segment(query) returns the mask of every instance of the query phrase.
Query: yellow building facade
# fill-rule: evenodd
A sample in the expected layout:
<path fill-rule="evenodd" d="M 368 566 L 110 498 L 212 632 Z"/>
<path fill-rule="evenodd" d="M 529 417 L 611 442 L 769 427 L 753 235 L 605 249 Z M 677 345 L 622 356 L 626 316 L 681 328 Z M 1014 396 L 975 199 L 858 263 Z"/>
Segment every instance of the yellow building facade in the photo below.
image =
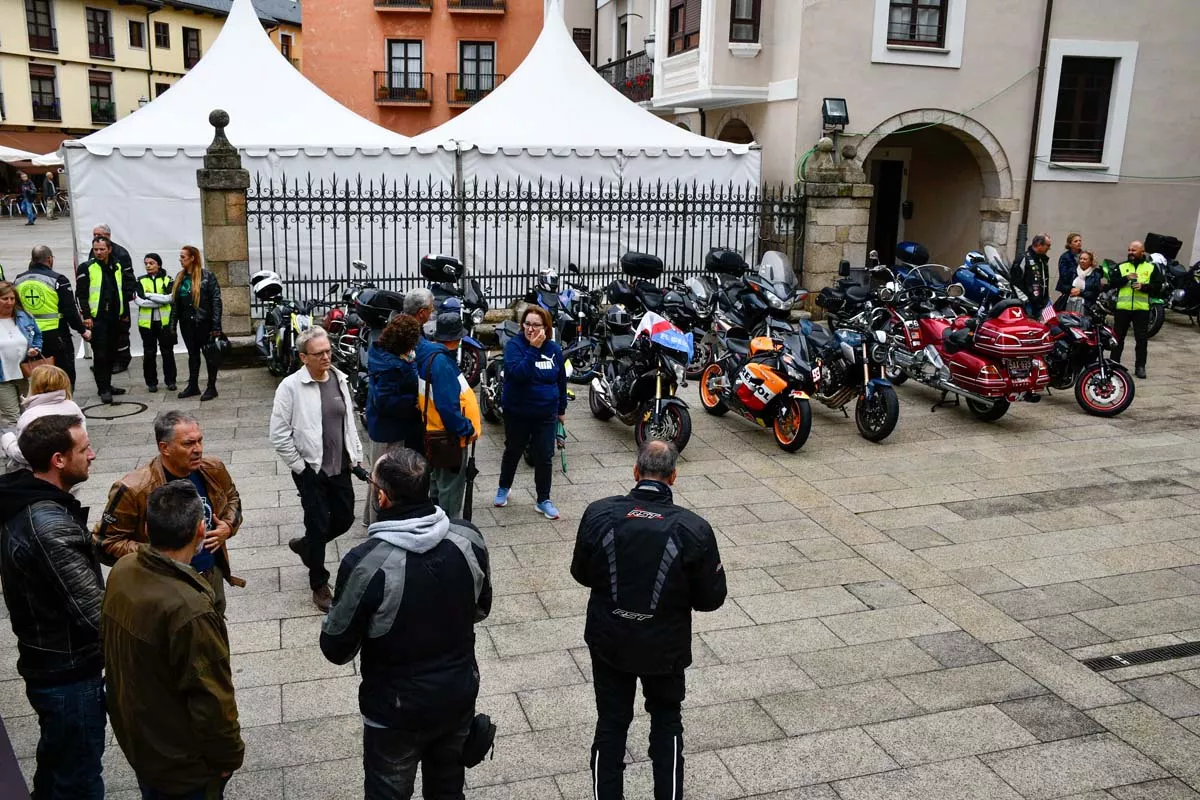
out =
<path fill-rule="evenodd" d="M 40 153 L 55 150 L 63 139 L 80 137 L 130 114 L 170 88 L 206 52 L 218 36 L 230 4 L 229 0 L 3 0 L 0 4 L 0 143 Z M 254 0 L 255 7 L 276 46 L 299 68 L 300 60 L 300 7 L 290 0 Z"/>

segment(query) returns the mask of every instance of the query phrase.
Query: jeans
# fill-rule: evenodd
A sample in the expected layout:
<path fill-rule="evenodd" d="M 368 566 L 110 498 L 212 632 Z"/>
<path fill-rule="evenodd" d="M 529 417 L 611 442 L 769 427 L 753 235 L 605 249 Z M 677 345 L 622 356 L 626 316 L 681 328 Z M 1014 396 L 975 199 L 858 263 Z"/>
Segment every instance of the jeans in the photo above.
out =
<path fill-rule="evenodd" d="M 544 419 L 505 413 L 505 447 L 502 458 L 499 484 L 500 488 L 511 489 L 518 465 L 526 448 L 530 448 L 533 464 L 537 502 L 542 502 L 550 499 L 557 418 L 553 416 Z"/>
<path fill-rule="evenodd" d="M 71 684 L 47 687 L 26 686 L 26 694 L 38 717 L 40 736 L 36 753 L 36 769 L 33 780 L 33 793 L 37 800 L 104 800 L 104 790 L 101 761 L 104 749 L 106 717 L 104 683 L 100 674 Z"/>
<path fill-rule="evenodd" d="M 216 364 L 203 353 L 203 346 L 209 339 L 211 335 L 211 327 L 206 324 L 200 324 L 180 318 L 179 323 L 179 330 L 188 352 L 188 387 L 198 387 L 201 358 L 204 358 L 207 370 L 208 387 L 216 389 L 218 368 Z"/>
<path fill-rule="evenodd" d="M 592 650 L 593 680 L 598 716 L 591 756 L 591 763 L 595 800 L 622 800 L 624 761 L 628 729 L 633 719 L 633 707 L 637 680 L 641 679 L 646 711 L 650 714 L 649 755 L 652 761 L 655 800 L 679 800 L 683 795 L 683 751 L 681 705 L 685 695 L 685 680 L 683 671 L 662 675 L 636 675 L 615 670 Z"/>
<path fill-rule="evenodd" d="M 94 319 L 92 331 L 93 370 L 98 392 L 103 394 L 111 390 L 113 370 L 117 355 L 120 322 L 116 317 L 100 316 Z"/>
<path fill-rule="evenodd" d="M 21 203 L 21 209 L 26 215 L 28 224 L 34 224 L 36 220 L 36 209 L 35 205 L 32 201 L 24 200 Z"/>
<path fill-rule="evenodd" d="M 470 449 L 464 448 L 462 454 L 462 463 L 458 469 L 438 468 L 431 470 L 429 496 L 432 502 L 443 509 L 449 518 L 456 519 L 461 518 L 463 509 L 466 487 L 466 464 Z"/>
<path fill-rule="evenodd" d="M 416 771 L 419 762 L 422 772 L 422 795 L 427 800 L 462 800 L 464 793 L 465 768 L 462 762 L 462 749 L 467 737 L 472 715 L 447 730 L 412 732 L 364 726 L 364 800 L 407 800 L 413 796 Z"/>
<path fill-rule="evenodd" d="M 1118 309 L 1114 311 L 1114 332 L 1117 342 L 1111 354 L 1112 360 L 1120 362 L 1127 334 L 1132 323 L 1135 340 L 1135 368 L 1144 368 L 1147 360 L 1148 330 L 1150 315 L 1149 310 L 1139 311 L 1127 311 Z"/>
<path fill-rule="evenodd" d="M 0 427 L 14 427 L 22 412 L 20 400 L 28 388 L 28 381 L 19 376 L 15 379 L 0 382 Z"/>
<path fill-rule="evenodd" d="M 355 516 L 354 504 L 355 500 L 349 469 L 343 470 L 340 474 L 331 477 L 307 467 L 299 476 L 293 472 L 292 476 L 300 495 L 304 518 L 305 533 L 301 547 L 302 561 L 309 570 L 310 589 L 315 590 L 328 583 L 330 575 L 324 564 L 326 544 L 346 532 L 354 522 Z"/>
<path fill-rule="evenodd" d="M 222 778 L 218 776 L 205 785 L 181 794 L 171 794 L 157 790 L 139 783 L 142 800 L 223 800 L 225 787 L 229 781 L 228 777 Z"/>
<path fill-rule="evenodd" d="M 166 384 L 175 384 L 177 379 L 176 365 L 173 351 L 174 339 L 169 327 L 164 328 L 161 321 L 152 321 L 149 328 L 139 326 L 139 331 L 142 339 L 144 352 L 143 359 L 143 374 L 147 387 L 157 386 L 158 380 L 156 357 L 160 351 L 163 364 L 163 376 Z"/>

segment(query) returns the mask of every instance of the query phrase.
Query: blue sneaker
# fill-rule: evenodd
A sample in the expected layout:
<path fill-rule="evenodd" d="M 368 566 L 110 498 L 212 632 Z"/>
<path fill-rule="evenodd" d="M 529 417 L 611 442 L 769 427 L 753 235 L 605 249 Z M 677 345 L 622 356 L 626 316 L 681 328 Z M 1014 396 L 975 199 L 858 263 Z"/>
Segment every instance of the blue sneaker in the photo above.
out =
<path fill-rule="evenodd" d="M 537 512 L 543 515 L 548 519 L 553 520 L 559 519 L 559 511 L 549 499 L 536 504 L 536 508 Z"/>
<path fill-rule="evenodd" d="M 509 493 L 510 493 L 511 489 L 505 488 L 498 488 L 497 492 L 494 499 L 494 507 L 503 507 L 507 505 Z"/>

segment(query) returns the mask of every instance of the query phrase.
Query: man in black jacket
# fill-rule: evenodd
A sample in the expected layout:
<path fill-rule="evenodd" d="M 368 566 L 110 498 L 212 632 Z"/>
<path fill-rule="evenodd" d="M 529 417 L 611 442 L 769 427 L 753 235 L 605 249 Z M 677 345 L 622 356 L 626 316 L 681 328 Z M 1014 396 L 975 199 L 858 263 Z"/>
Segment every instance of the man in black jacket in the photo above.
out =
<path fill-rule="evenodd" d="M 67 277 L 53 270 L 54 255 L 47 245 L 36 245 L 32 250 L 29 270 L 16 277 L 14 284 L 26 311 L 33 316 L 43 335 L 43 354 L 55 358 L 55 364 L 66 372 L 74 389 L 76 379 L 74 347 L 70 331 L 74 329 L 80 333 L 85 341 L 90 341 L 91 334 L 84 324 L 70 283 Z"/>
<path fill-rule="evenodd" d="M 112 376 L 118 356 L 123 327 L 127 330 L 129 319 L 129 303 L 136 294 L 137 284 L 131 269 L 124 267 L 113 256 L 110 242 L 101 236 L 93 239 L 94 258 L 78 267 L 76 274 L 76 293 L 86 326 L 91 330 L 93 338 L 93 371 L 101 401 L 112 404 L 114 395 L 124 395 L 126 389 L 112 386 Z"/>
<path fill-rule="evenodd" d="M 117 263 L 123 272 L 131 276 L 134 274 L 133 259 L 127 248 L 117 243 L 112 241 L 111 229 L 109 225 L 102 223 L 93 227 L 93 239 L 98 237 L 103 238 L 109 242 L 113 261 Z M 113 364 L 113 373 L 117 374 L 126 370 L 132 358 L 130 344 L 131 322 L 127 314 L 125 319 L 119 323 L 116 354 Z M 95 258 L 94 247 L 87 257 L 89 261 Z"/>
<path fill-rule="evenodd" d="M 428 499 L 430 472 L 423 456 L 407 448 L 397 448 L 378 459 L 371 482 L 371 496 L 378 508 L 378 521 L 369 527 L 369 538 L 346 554 L 338 573 L 335 599 L 321 630 L 320 645 L 326 658 L 337 664 L 349 663 L 361 649 L 360 709 L 364 719 L 365 800 L 408 800 L 412 795 L 417 765 L 421 765 L 425 798 L 462 798 L 464 780 L 463 749 L 473 717 L 479 682 L 473 625 L 489 615 L 492 598 L 488 553 L 480 531 L 467 521 L 450 519 Z"/>
<path fill-rule="evenodd" d="M 13 631 L 18 641 L 18 672 L 25 679 L 27 696 L 38 717 L 40 733 L 32 792 L 40 800 L 103 800 L 102 759 L 105 739 L 105 697 L 102 677 L 103 657 L 99 632 L 103 589 L 100 566 L 86 529 L 87 512 L 70 493 L 71 488 L 87 480 L 93 453 L 81 418 L 72 416 L 46 416 L 29 423 L 18 443 L 31 468 L 0 477 L 0 577 Z"/>
<path fill-rule="evenodd" d="M 1027 312 L 1031 317 L 1040 320 L 1044 308 L 1050 304 L 1049 293 L 1050 289 L 1048 252 L 1052 244 L 1050 235 L 1043 233 L 1034 236 L 1027 251 L 1011 270 L 1012 285 L 1022 291 L 1027 297 L 1026 306 Z"/>
<path fill-rule="evenodd" d="M 591 502 L 581 519 L 571 569 L 574 580 L 591 589 L 584 637 L 590 649 L 598 717 L 590 761 L 595 800 L 621 800 L 627 733 L 632 720 L 636 683 L 640 679 L 651 720 L 649 754 L 653 762 L 654 800 L 675 800 L 682 797 L 683 773 L 681 704 L 685 694 L 685 668 L 691 664 L 691 611 L 716 611 L 726 599 L 726 580 L 713 530 L 700 516 L 672 504 L 671 486 L 676 478 L 677 451 L 668 443 L 650 440 L 640 449 L 633 475 L 638 483 L 630 494 Z"/>

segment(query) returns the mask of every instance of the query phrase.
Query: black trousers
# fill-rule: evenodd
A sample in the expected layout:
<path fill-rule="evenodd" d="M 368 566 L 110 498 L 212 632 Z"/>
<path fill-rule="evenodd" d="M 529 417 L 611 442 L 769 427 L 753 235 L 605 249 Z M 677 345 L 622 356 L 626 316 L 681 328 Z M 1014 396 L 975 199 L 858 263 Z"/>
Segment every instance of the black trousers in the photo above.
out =
<path fill-rule="evenodd" d="M 418 733 L 364 726 L 363 746 L 364 786 L 364 800 L 408 800 L 413 796 L 416 771 L 419 764 L 422 772 L 422 795 L 429 800 L 462 800 L 464 796 L 465 768 L 462 761 L 463 746 L 467 738 L 472 715 L 458 722 L 447 730 L 428 730 Z"/>
<path fill-rule="evenodd" d="M 174 337 L 169 326 L 164 327 L 160 321 L 152 321 L 149 328 L 139 326 L 139 331 L 143 344 L 143 374 L 147 387 L 156 386 L 158 382 L 157 365 L 156 360 L 160 351 L 163 364 L 163 377 L 166 384 L 175 384 L 177 377 L 176 365 L 173 351 Z"/>
<path fill-rule="evenodd" d="M 188 352 L 188 386 L 198 386 L 201 359 L 204 358 L 207 369 L 208 386 L 216 388 L 218 366 L 203 353 L 203 346 L 209 340 L 211 333 L 211 326 L 190 321 L 180 318 L 179 323 L 179 330 Z"/>
<path fill-rule="evenodd" d="M 1115 310 L 1114 315 L 1114 331 L 1117 341 L 1111 356 L 1114 361 L 1120 361 L 1128 331 L 1132 324 L 1135 339 L 1135 368 L 1144 368 L 1147 360 L 1148 330 L 1150 315 L 1149 310 L 1141 311 L 1131 311 Z"/>
<path fill-rule="evenodd" d="M 93 372 L 99 394 L 107 393 L 111 388 L 113 370 L 117 355 L 120 321 L 117 317 L 99 316 L 94 318 L 92 331 Z"/>
<path fill-rule="evenodd" d="M 327 543 L 345 533 L 351 526 L 355 518 L 354 504 L 355 500 L 349 469 L 344 470 L 338 475 L 330 477 L 309 468 L 299 475 L 293 472 L 292 476 L 298 490 L 304 515 L 305 532 L 301 549 L 303 563 L 308 567 L 310 587 L 315 590 L 329 582 L 330 574 L 325 565 L 325 552 Z"/>
<path fill-rule="evenodd" d="M 499 480 L 499 488 L 511 488 L 520 461 L 527 447 L 530 451 L 533 463 L 537 502 L 549 501 L 552 482 L 552 466 L 557 418 L 553 416 L 545 418 L 505 414 L 505 448 L 503 452 Z"/>
<path fill-rule="evenodd" d="M 125 372 L 132 360 L 130 335 L 131 331 L 132 317 L 119 321 L 117 329 L 117 345 L 113 373 Z"/>
<path fill-rule="evenodd" d="M 60 322 L 60 328 L 43 332 L 43 344 L 42 351 L 47 356 L 52 356 L 55 360 L 55 365 L 68 374 L 73 392 L 76 382 L 75 359 L 75 351 L 70 328 Z"/>
<path fill-rule="evenodd" d="M 593 800 L 624 800 L 623 783 L 624 759 L 628 729 L 633 719 L 633 707 L 637 681 L 641 680 L 646 710 L 650 715 L 649 754 L 652 761 L 654 784 L 654 800 L 678 800 L 683 797 L 683 749 L 681 705 L 685 695 L 685 677 L 683 671 L 662 675 L 636 675 L 616 670 L 592 651 L 593 681 L 598 715 L 590 765 L 593 777 Z"/>

